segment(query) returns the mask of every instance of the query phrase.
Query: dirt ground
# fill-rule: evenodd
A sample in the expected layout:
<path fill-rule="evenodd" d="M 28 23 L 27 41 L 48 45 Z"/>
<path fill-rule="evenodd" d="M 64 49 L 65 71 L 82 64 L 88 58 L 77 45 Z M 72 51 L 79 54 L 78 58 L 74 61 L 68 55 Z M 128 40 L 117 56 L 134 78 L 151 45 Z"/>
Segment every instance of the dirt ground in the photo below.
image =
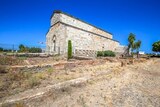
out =
<path fill-rule="evenodd" d="M 29 66 L 31 66 L 31 68 L 27 68 L 25 64 L 22 65 L 14 63 L 13 59 L 11 58 L 6 58 L 10 60 L 5 62 L 10 62 L 10 61 L 14 64 L 12 65 L 8 65 L 10 63 L 7 63 L 7 65 L 6 69 L 5 67 L 1 65 L 0 68 L 1 73 L 0 78 L 0 100 L 2 100 L 12 95 L 18 94 L 27 90 L 32 89 L 38 88 L 45 87 L 49 85 L 53 85 L 61 82 L 71 80 L 73 79 L 82 77 L 93 74 L 100 69 L 105 69 L 111 66 L 119 65 L 119 63 L 111 63 L 107 60 L 106 59 L 102 60 L 98 59 L 99 60 L 81 60 L 83 61 L 76 60 L 67 62 L 63 60 L 58 62 L 58 61 L 53 60 L 53 58 L 48 58 L 48 62 L 43 61 L 41 58 L 33 58 L 31 62 L 31 58 L 30 58 L 23 60 L 20 61 L 24 62 L 29 62 L 29 65 L 26 65 Z M 55 66 L 46 66 L 45 69 L 41 67 L 41 64 L 53 64 L 56 63 Z M 23 67 L 18 69 L 20 70 L 15 69 L 15 67 Z M 33 64 L 37 64 L 35 68 Z M 14 60 L 18 60 L 16 59 L 14 58 Z M 109 63 L 106 65 L 104 64 Z M 47 60 L 47 58 L 44 59 Z M 14 69 L 12 68 L 13 66 L 14 68 Z"/>
<path fill-rule="evenodd" d="M 46 95 L 39 99 L 31 99 L 24 101 L 18 101 L 17 106 L 28 107 L 86 107 L 160 107 L 160 59 L 156 59 L 142 60 L 141 59 L 136 61 L 118 60 L 111 60 L 113 61 L 105 60 L 102 64 L 89 65 L 85 62 L 87 66 L 77 67 L 70 69 L 58 71 L 54 70 L 54 72 L 48 71 L 44 74 L 38 74 L 38 78 L 42 78 L 39 85 L 31 89 L 32 90 L 28 89 L 28 94 L 24 92 L 14 95 L 4 98 L 2 103 L 8 100 L 9 101 L 24 97 L 30 94 L 34 95 L 36 92 L 42 93 L 42 87 L 44 91 L 45 90 L 52 90 L 45 87 L 50 87 L 58 83 L 67 81 L 80 78 L 87 78 L 88 80 L 84 83 L 77 86 L 73 86 L 65 88 L 63 88 L 59 91 L 51 91 L 53 94 Z M 48 75 L 44 77 L 43 75 Z"/>
<path fill-rule="evenodd" d="M 112 74 L 108 77 L 102 76 L 103 79 L 97 79 L 86 85 L 86 86 L 87 87 L 75 89 L 73 93 L 66 94 L 62 97 L 58 99 L 55 101 L 47 101 L 47 106 L 64 107 L 160 107 L 160 59 L 156 60 L 134 65 L 127 66 L 123 68 L 118 68 L 118 73 L 114 73 Z"/>

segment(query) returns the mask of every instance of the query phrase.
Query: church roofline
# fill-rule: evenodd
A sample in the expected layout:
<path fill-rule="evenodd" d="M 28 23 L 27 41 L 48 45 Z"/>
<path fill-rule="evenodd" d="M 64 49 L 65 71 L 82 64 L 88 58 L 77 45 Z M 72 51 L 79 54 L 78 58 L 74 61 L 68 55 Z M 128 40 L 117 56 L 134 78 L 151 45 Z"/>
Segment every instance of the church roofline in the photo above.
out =
<path fill-rule="evenodd" d="M 89 25 L 94 27 L 105 32 L 110 34 L 113 35 L 113 34 L 107 31 L 102 29 L 102 28 L 97 27 L 87 22 L 73 16 L 67 13 L 63 12 L 60 10 L 55 10 L 51 16 L 51 19 L 53 17 L 54 13 L 60 13 L 68 16 L 78 20 Z"/>

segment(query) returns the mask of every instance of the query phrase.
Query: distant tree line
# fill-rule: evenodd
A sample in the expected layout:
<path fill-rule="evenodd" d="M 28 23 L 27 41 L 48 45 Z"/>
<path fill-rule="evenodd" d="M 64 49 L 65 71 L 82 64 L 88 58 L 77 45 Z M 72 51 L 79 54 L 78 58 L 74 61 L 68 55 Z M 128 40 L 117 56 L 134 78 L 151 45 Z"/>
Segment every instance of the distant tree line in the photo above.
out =
<path fill-rule="evenodd" d="M 41 53 L 42 51 L 42 49 L 40 48 L 34 47 L 30 47 L 24 46 L 22 43 L 21 45 L 20 43 L 18 52 L 23 53 Z M 1 47 L 0 48 L 0 52 L 12 52 L 14 50 L 10 49 L 5 49 Z M 15 49 L 14 51 L 16 51 Z"/>
<path fill-rule="evenodd" d="M 0 52 L 12 52 L 12 50 L 10 49 L 3 49 L 1 46 L 0 48 Z"/>
<path fill-rule="evenodd" d="M 41 53 L 42 51 L 42 49 L 40 48 L 34 47 L 30 47 L 24 46 L 22 43 L 21 45 L 20 43 L 18 52 L 23 52 L 36 53 Z"/>
<path fill-rule="evenodd" d="M 0 47 L 0 52 L 3 52 L 3 48 Z"/>

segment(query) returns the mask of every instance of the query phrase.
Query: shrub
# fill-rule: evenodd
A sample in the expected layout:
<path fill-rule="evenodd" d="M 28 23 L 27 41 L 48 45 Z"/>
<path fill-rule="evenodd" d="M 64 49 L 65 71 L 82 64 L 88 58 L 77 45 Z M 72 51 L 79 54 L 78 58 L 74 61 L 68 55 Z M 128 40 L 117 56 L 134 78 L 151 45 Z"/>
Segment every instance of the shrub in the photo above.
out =
<path fill-rule="evenodd" d="M 98 51 L 97 53 L 97 57 L 99 57 L 103 56 L 103 51 Z"/>
<path fill-rule="evenodd" d="M 72 57 L 72 45 L 71 40 L 68 40 L 68 59 L 71 59 Z"/>
<path fill-rule="evenodd" d="M 100 56 L 107 57 L 115 57 L 116 56 L 114 52 L 109 50 L 107 51 L 98 51 L 97 53 L 97 57 L 102 57 Z"/>
<path fill-rule="evenodd" d="M 114 52 L 112 51 L 104 51 L 104 57 L 108 56 L 113 57 L 115 57 L 116 56 Z"/>

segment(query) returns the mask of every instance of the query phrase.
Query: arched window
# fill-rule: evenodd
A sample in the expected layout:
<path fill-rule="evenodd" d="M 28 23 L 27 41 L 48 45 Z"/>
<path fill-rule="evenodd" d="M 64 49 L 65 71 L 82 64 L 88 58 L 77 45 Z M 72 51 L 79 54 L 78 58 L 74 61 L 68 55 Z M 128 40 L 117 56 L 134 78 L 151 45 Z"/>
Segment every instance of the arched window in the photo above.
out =
<path fill-rule="evenodd" d="M 53 45 L 53 50 L 56 51 L 56 35 L 54 35 L 52 39 Z"/>

